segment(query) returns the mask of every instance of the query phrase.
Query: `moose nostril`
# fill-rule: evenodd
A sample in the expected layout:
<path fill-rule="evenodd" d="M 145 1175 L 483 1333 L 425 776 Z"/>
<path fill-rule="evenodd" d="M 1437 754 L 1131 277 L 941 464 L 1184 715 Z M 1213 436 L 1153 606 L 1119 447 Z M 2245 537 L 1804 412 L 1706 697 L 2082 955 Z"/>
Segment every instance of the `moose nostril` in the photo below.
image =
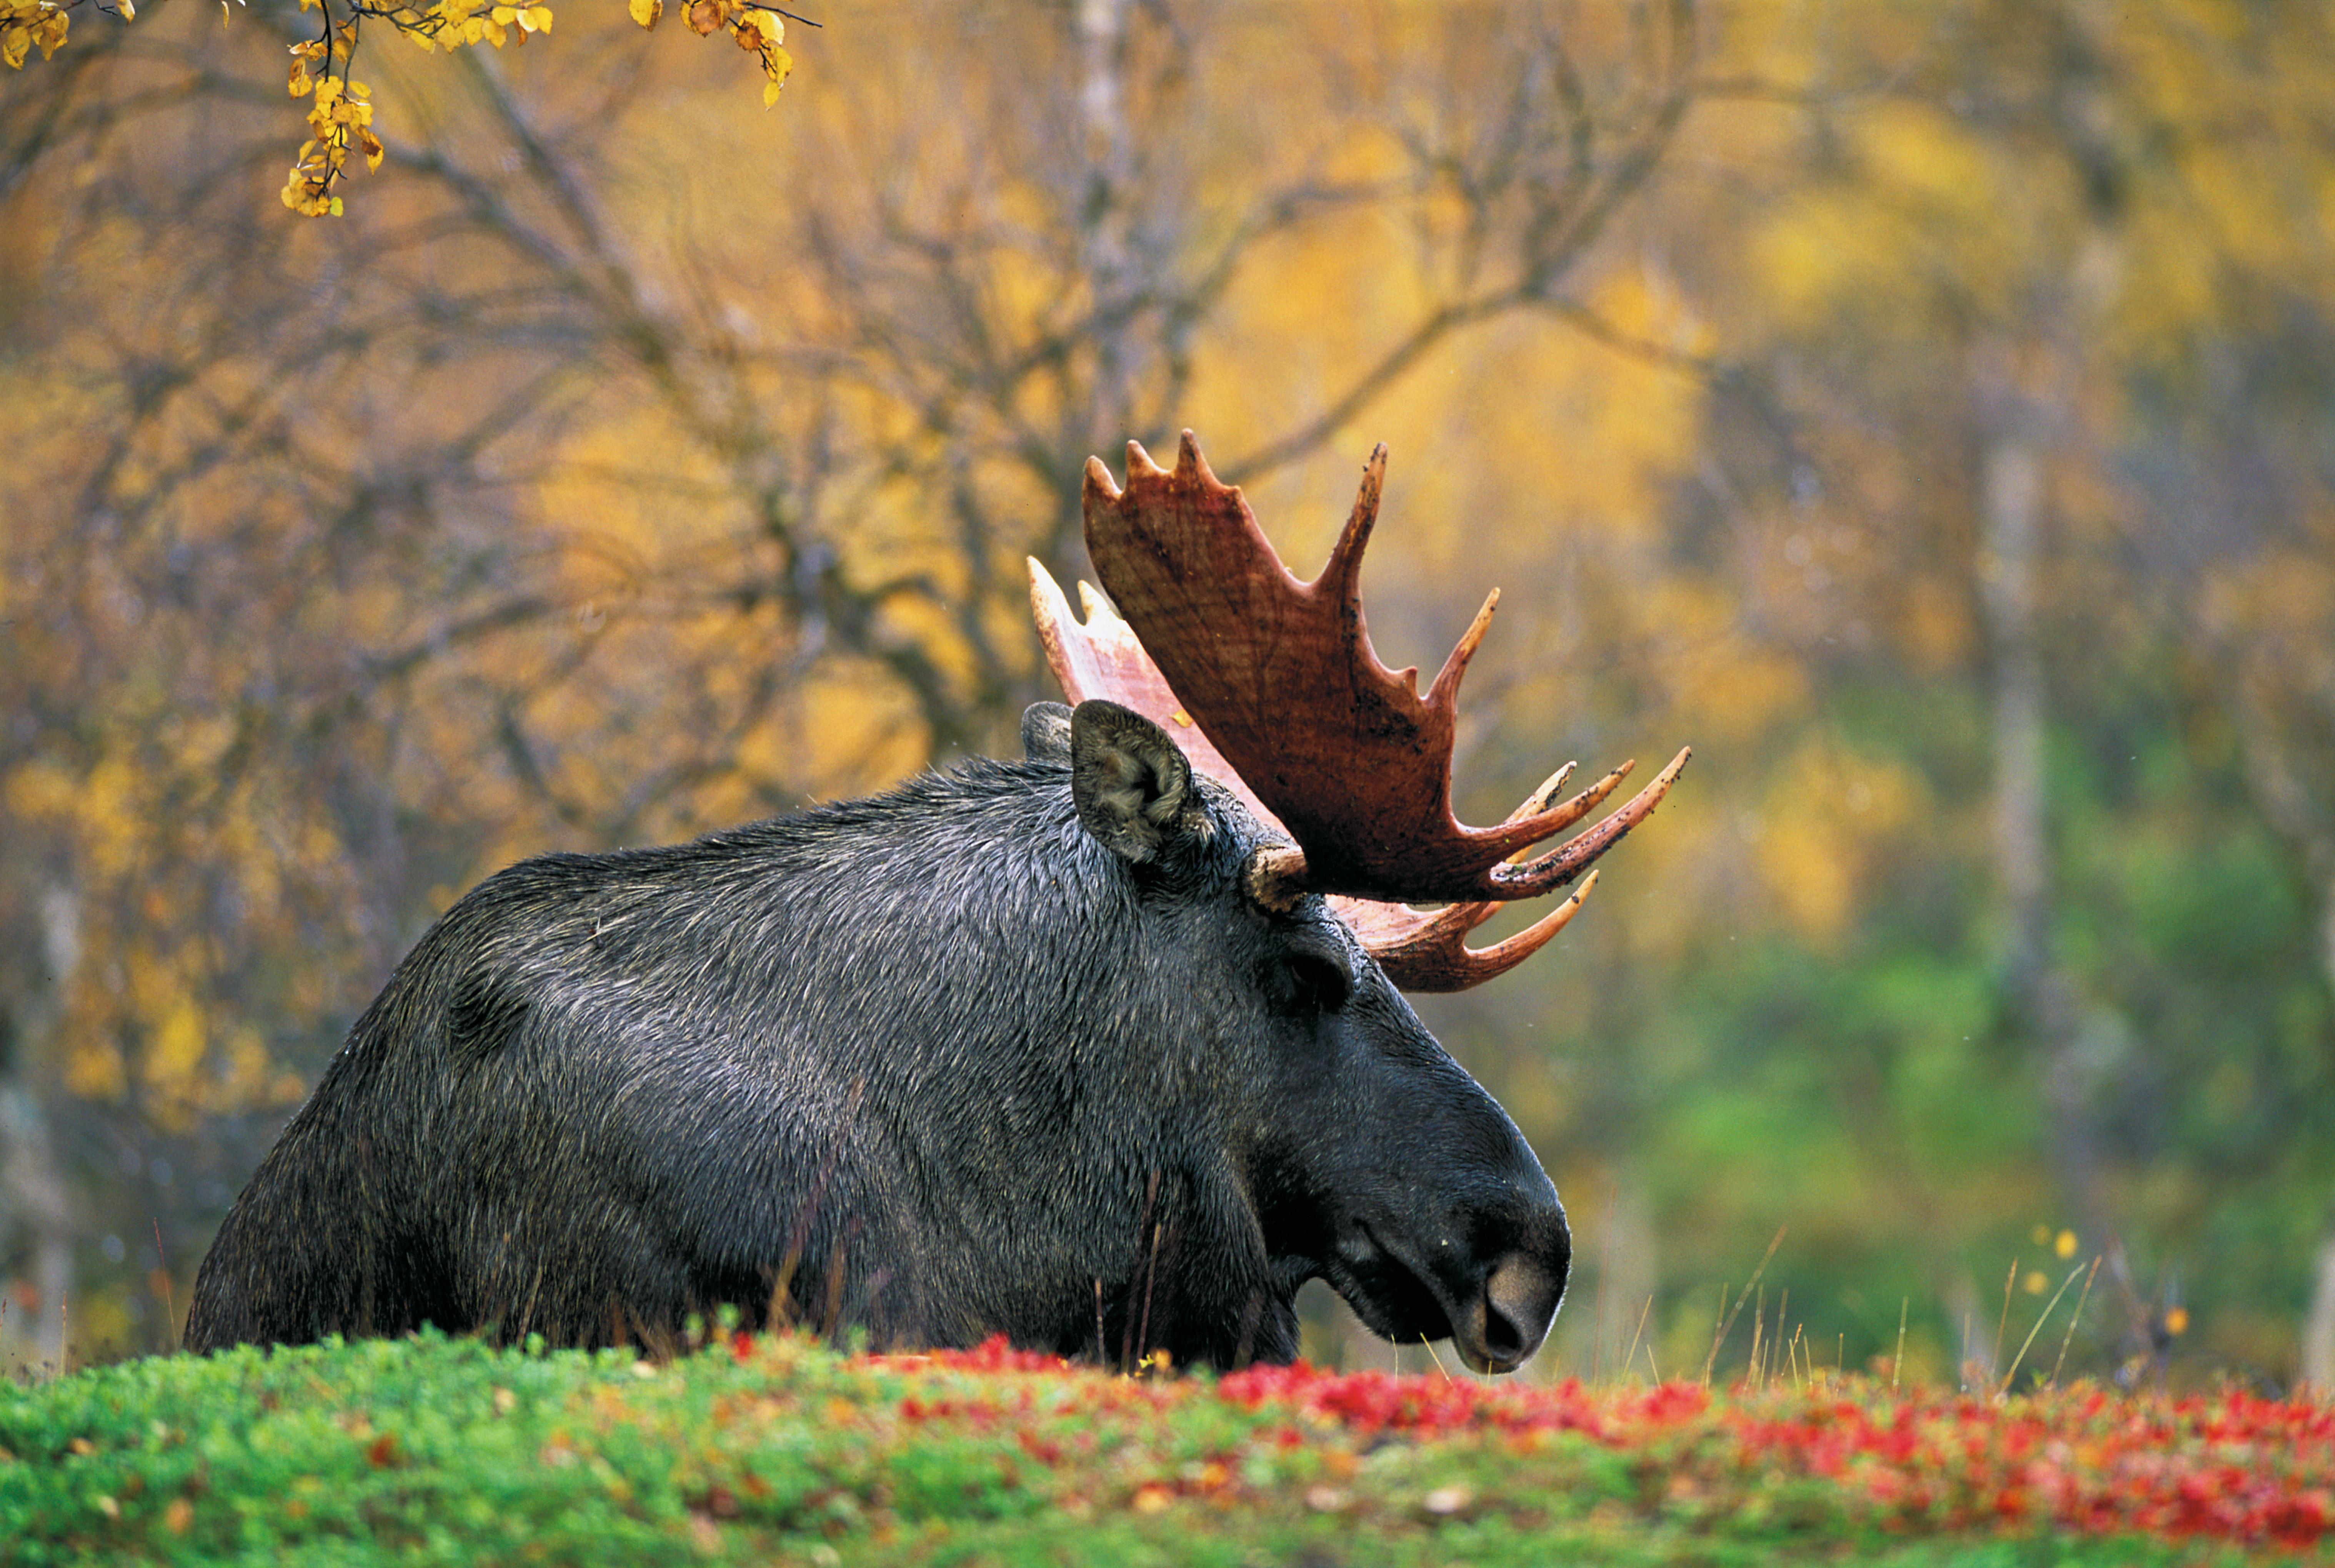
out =
<path fill-rule="evenodd" d="M 1560 1290 L 1545 1267 L 1523 1253 L 1511 1253 L 1497 1263 L 1484 1283 L 1486 1349 L 1500 1360 L 1520 1361 L 1539 1346 L 1554 1317 Z"/>
<path fill-rule="evenodd" d="M 1504 1363 L 1520 1361 L 1530 1349 L 1516 1324 L 1506 1312 L 1487 1299 L 1483 1332 L 1484 1349 L 1494 1360 Z"/>

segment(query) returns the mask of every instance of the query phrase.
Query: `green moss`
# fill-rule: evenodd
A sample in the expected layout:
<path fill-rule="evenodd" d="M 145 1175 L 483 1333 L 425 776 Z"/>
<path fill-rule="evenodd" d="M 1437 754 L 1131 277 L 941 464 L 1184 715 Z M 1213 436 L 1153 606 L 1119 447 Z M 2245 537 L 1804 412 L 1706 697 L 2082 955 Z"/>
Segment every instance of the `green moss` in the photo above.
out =
<path fill-rule="evenodd" d="M 1710 1424 L 1680 1426 L 1624 1449 L 1564 1429 L 1517 1438 L 1478 1426 L 1429 1437 L 1364 1432 L 1212 1396 L 1206 1378 L 1143 1384 L 1079 1371 L 1014 1372 L 851 1360 L 799 1340 L 757 1341 L 743 1360 L 722 1348 L 659 1367 L 615 1352 L 500 1350 L 428 1334 L 412 1341 L 129 1361 L 37 1387 L 0 1386 L 0 1562 L 10 1563 L 674 1563 L 681 1561 L 892 1564 L 1341 1564 L 1748 1563 L 1790 1560 L 1915 1565 L 2253 1561 L 2233 1548 L 2178 1548 L 2127 1539 L 1876 1534 L 1832 1482 L 1730 1460 Z"/>

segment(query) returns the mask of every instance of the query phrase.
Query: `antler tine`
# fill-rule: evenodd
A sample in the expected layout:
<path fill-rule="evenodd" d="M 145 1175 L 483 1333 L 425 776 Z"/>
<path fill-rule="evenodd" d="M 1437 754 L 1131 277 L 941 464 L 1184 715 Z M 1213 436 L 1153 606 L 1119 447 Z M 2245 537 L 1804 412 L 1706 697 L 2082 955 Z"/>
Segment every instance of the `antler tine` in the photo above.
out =
<path fill-rule="evenodd" d="M 1434 913 L 1420 913 L 1400 905 L 1333 896 L 1330 902 L 1396 985 L 1410 992 L 1453 992 L 1480 984 L 1524 961 L 1569 923 L 1595 881 L 1594 871 L 1572 897 L 1526 931 L 1484 950 L 1468 948 L 1465 938 L 1505 905 L 1497 900 L 1452 905 Z M 1544 812 L 1576 769 L 1570 760 L 1555 771 L 1509 815 L 1510 822 Z M 1575 799 L 1602 799 L 1618 779 L 1617 771 Z"/>
<path fill-rule="evenodd" d="M 1374 528 L 1382 489 L 1387 447 L 1379 442 L 1367 460 L 1353 507 L 1323 571 L 1313 586 L 1323 597 L 1333 597 L 1338 606 L 1352 618 L 1353 638 L 1361 647 L 1368 648 L 1367 633 L 1362 629 L 1360 583 L 1361 560 Z M 1184 438 L 1188 444 L 1192 440 L 1188 431 Z"/>
<path fill-rule="evenodd" d="M 1471 988 L 1517 966 L 1568 924 L 1596 884 L 1599 873 L 1592 869 L 1570 896 L 1525 931 L 1483 949 L 1466 945 L 1467 935 L 1506 905 L 1497 900 L 1451 905 L 1428 915 L 1400 906 L 1332 896 L 1331 902 L 1394 984 L 1409 992 L 1449 992 Z"/>
<path fill-rule="evenodd" d="M 1487 631 L 1500 597 L 1500 591 L 1496 586 L 1490 592 L 1472 622 L 1448 656 L 1431 685 L 1426 701 L 1430 704 L 1445 704 L 1456 711 L 1458 689 L 1468 663 Z"/>
<path fill-rule="evenodd" d="M 1510 898 L 1549 893 L 1570 883 L 1623 836 L 1652 814 L 1683 770 L 1691 755 L 1691 747 L 1682 749 L 1659 775 L 1618 810 L 1573 839 L 1519 866 L 1502 865 L 1490 873 Z M 1626 764 L 1582 797 L 1595 791 L 1600 799 L 1618 783 L 1630 766 Z"/>

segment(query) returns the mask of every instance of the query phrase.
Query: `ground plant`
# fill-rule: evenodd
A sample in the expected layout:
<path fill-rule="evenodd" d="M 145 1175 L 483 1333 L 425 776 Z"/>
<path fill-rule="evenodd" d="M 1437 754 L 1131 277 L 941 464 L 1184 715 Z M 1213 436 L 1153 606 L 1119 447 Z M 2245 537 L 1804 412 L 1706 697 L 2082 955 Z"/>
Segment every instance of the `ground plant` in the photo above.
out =
<path fill-rule="evenodd" d="M 1535 1384 L 1261 1367 L 1220 1377 L 1149 1365 L 1132 1377 L 990 1345 L 928 1355 L 851 1355 L 799 1336 L 718 1335 L 668 1360 L 424 1335 L 411 1340 L 136 1360 L 37 1385 L 0 1385 L 0 1562 L 73 1563 L 1742 1563 L 1785 1561 L 2011 1564 L 2324 1561 L 2335 1534 L 2335 1405 L 2230 1390 L 2178 1398 L 2078 1384 L 2008 1395 L 1892 1387 L 1887 1378 L 1797 1365 L 1731 1389 L 1682 1381 Z"/>

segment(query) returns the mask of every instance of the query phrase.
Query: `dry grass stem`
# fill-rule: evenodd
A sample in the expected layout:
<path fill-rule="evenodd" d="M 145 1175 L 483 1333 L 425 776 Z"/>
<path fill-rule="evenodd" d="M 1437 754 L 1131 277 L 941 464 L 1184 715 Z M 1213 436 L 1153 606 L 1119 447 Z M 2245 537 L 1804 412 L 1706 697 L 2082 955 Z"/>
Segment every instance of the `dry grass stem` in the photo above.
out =
<path fill-rule="evenodd" d="M 2022 1343 L 2010 1368 L 2006 1370 L 1997 1390 L 1998 1397 L 2008 1392 L 2018 1370 L 2040 1329 L 2084 1267 L 2080 1264 L 2071 1270 L 2049 1301 Z"/>
<path fill-rule="evenodd" d="M 2014 1255 L 2006 1280 L 2002 1307 L 1987 1368 L 1987 1380 L 1991 1383 L 1996 1370 L 2001 1364 L 2000 1352 L 2008 1320 L 2008 1312 L 2018 1274 L 2020 1260 Z"/>
<path fill-rule="evenodd" d="M 1621 1374 L 1625 1377 L 1634 1363 L 1635 1357 L 1650 1312 L 1653 1297 L 1651 1292 L 1642 1311 L 1630 1349 L 1621 1370 Z"/>
<path fill-rule="evenodd" d="M 1737 1297 L 1733 1307 L 1722 1321 L 1716 1334 L 1707 1360 L 1702 1380 L 1705 1386 L 1709 1385 L 1718 1353 L 1744 1302 L 1749 1298 L 1780 1244 L 1788 1227 L 1780 1224 L 1753 1276 Z M 1724 1286 L 1720 1297 L 1724 1300 Z"/>
<path fill-rule="evenodd" d="M 1787 1351 L 1787 1374 L 1791 1372 L 1791 1353 L 1789 1342 L 1784 1339 L 1784 1331 L 1788 1311 L 1789 1291 L 1788 1285 L 1782 1292 L 1771 1341 L 1770 1360 L 1772 1364 L 1773 1348 L 1780 1344 Z"/>
<path fill-rule="evenodd" d="M 2101 1258 L 2096 1255 L 2088 1273 L 2084 1287 L 2067 1329 L 2049 1381 L 2051 1386 L 2057 1385 L 2073 1334 L 2079 1321 L 2082 1311 L 2101 1263 Z"/>
<path fill-rule="evenodd" d="M 1597 1297 L 1594 1317 L 1590 1383 L 1594 1386 L 1598 1382 L 1602 1370 L 1602 1352 L 1608 1335 L 1608 1283 L 1611 1277 L 1611 1255 L 1614 1214 L 1618 1202 L 1618 1183 L 1617 1179 L 1609 1188 L 1604 1224 L 1600 1237 Z"/>
<path fill-rule="evenodd" d="M 1892 1363 L 1891 1388 L 1893 1395 L 1898 1391 L 1906 1329 L 1906 1319 L 1909 1297 L 1901 1297 L 1901 1313 L 1896 1342 L 1895 1354 Z"/>

